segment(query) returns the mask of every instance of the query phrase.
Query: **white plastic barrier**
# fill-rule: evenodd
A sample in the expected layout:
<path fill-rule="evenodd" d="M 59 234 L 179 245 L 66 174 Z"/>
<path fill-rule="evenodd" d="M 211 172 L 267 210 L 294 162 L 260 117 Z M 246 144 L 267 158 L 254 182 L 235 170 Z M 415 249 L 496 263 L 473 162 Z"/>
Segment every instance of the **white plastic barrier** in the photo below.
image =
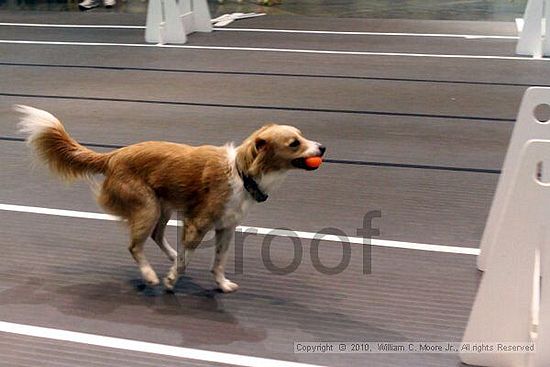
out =
<path fill-rule="evenodd" d="M 480 366 L 503 367 L 550 367 L 550 239 L 547 235 L 550 228 L 550 184 L 539 181 L 538 176 L 545 163 L 550 169 L 550 140 L 531 140 L 525 146 L 519 159 L 520 167 L 514 176 L 513 184 L 503 210 L 502 220 L 496 233 L 497 247 L 489 260 L 487 270 L 483 276 L 464 336 L 463 342 L 488 343 L 508 342 L 515 343 L 526 343 L 535 341 L 536 353 L 469 353 L 461 354 L 461 360 L 465 363 Z"/>
<path fill-rule="evenodd" d="M 516 49 L 516 53 L 520 55 L 528 55 L 536 57 L 550 56 L 550 38 L 543 36 L 546 34 L 550 34 L 549 30 L 550 22 L 545 22 L 544 19 L 549 19 L 550 9 L 550 0 L 528 0 L 523 20 L 516 20 L 518 26 L 518 30 L 520 34 Z"/>
<path fill-rule="evenodd" d="M 484 235 L 484 245 L 479 259 L 485 270 L 464 336 L 463 341 L 470 343 L 496 343 L 500 342 L 523 343 L 535 342 L 536 353 L 461 353 L 460 357 L 463 362 L 471 365 L 497 367 L 550 367 L 550 124 L 537 120 L 542 105 L 550 110 L 550 88 L 531 88 L 525 93 L 506 159 Z"/>
<path fill-rule="evenodd" d="M 163 44 L 168 43 L 173 43 L 182 44 L 187 42 L 187 34 L 195 32 L 212 32 L 212 27 L 210 14 L 206 0 L 180 0 L 179 3 L 175 0 L 150 0 L 148 6 L 145 36 L 146 42 Z"/>
<path fill-rule="evenodd" d="M 519 114 L 514 128 L 509 146 L 504 162 L 496 191 L 481 241 L 481 252 L 478 258 L 478 269 L 485 271 L 487 268 L 487 264 L 492 255 L 493 250 L 497 247 L 496 233 L 500 227 L 499 221 L 502 220 L 505 201 L 510 195 L 510 193 L 516 173 L 519 168 L 519 162 L 521 150 L 529 140 L 536 139 L 550 140 L 550 123 L 547 123 L 538 121 L 534 114 L 535 108 L 540 105 L 550 104 L 550 88 L 533 87 L 528 89 L 525 93 L 521 103 Z"/>

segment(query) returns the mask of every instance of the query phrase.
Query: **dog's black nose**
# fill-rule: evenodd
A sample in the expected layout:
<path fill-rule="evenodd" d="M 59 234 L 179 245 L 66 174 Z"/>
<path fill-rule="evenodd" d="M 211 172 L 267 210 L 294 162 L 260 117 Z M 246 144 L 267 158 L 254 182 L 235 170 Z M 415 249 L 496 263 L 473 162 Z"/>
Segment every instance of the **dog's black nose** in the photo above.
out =
<path fill-rule="evenodd" d="M 326 147 L 323 145 L 319 145 L 320 155 L 323 156 L 326 150 Z"/>

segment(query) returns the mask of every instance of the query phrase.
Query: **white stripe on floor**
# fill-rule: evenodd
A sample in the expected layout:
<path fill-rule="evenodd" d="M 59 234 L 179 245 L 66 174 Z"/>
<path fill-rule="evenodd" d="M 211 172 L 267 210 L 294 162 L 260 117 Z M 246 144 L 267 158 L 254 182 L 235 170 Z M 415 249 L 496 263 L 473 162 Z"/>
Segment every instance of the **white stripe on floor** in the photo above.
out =
<path fill-rule="evenodd" d="M 462 34 L 452 34 L 430 33 L 418 33 L 396 32 L 370 32 L 348 31 L 336 31 L 314 30 L 302 30 L 270 29 L 246 28 L 215 28 L 215 30 L 238 32 L 252 32 L 271 33 L 310 34 L 333 35 L 350 35 L 373 36 L 385 36 L 408 37 L 422 37 L 445 38 L 477 39 L 493 39 L 516 40 L 520 37 L 517 36 L 508 36 L 486 35 Z"/>
<path fill-rule="evenodd" d="M 238 226 L 235 231 L 239 232 L 260 235 L 266 235 L 307 239 L 319 239 L 325 241 L 336 242 L 340 242 L 381 247 L 433 252 L 458 254 L 467 255 L 479 255 L 479 249 L 475 248 L 452 246 L 406 242 L 376 239 L 370 239 L 349 236 L 341 237 L 334 235 L 326 235 L 310 232 L 247 226 Z M 76 218 L 106 220 L 119 222 L 120 218 L 111 215 L 99 213 L 49 208 L 6 204 L 0 204 L 0 210 L 4 211 L 47 215 Z M 175 226 L 179 223 L 172 219 L 167 225 Z"/>
<path fill-rule="evenodd" d="M 435 54 L 413 53 L 385 52 L 353 51 L 321 50 L 274 48 L 215 46 L 151 44 L 116 43 L 100 42 L 74 42 L 52 41 L 9 40 L 0 40 L 0 44 L 42 45 L 73 46 L 91 46 L 114 47 L 135 47 L 181 49 L 210 50 L 215 51 L 231 51 L 287 53 L 333 55 L 365 56 L 404 57 L 444 58 L 449 59 L 466 59 L 489 60 L 537 61 L 547 62 L 550 58 L 536 58 L 530 57 L 508 56 L 472 55 Z"/>
<path fill-rule="evenodd" d="M 0 22 L 0 26 L 26 27 L 54 28 L 86 28 L 109 29 L 145 29 L 145 26 L 116 25 L 106 25 L 94 24 L 86 25 L 64 24 L 59 24 L 37 23 L 16 23 Z"/>
<path fill-rule="evenodd" d="M 202 361 L 212 363 L 229 364 L 237 366 L 250 367 L 320 367 L 314 365 L 234 354 L 159 344 L 134 340 L 111 337 L 93 334 L 70 331 L 60 329 L 50 328 L 0 321 L 0 332 L 15 334 L 52 340 L 63 341 L 129 351 L 137 352 Z"/>

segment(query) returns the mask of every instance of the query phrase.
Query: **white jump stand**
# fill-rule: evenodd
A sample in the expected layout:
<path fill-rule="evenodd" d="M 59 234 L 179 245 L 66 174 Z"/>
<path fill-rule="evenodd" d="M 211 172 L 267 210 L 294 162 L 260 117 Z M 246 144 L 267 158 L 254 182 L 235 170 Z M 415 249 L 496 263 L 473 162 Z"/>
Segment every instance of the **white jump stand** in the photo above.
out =
<path fill-rule="evenodd" d="M 550 367 L 550 179 L 550 125 L 537 120 L 534 114 L 536 106 L 550 103 L 550 88 L 531 88 L 525 93 L 506 159 L 484 235 L 480 260 L 485 270 L 464 336 L 463 342 L 488 343 L 504 342 L 521 343 L 536 342 L 536 353 L 464 353 L 459 356 L 464 363 L 480 366 L 501 367 Z"/>
<path fill-rule="evenodd" d="M 146 42 L 159 44 L 172 43 L 182 44 L 186 43 L 188 34 L 195 32 L 212 32 L 212 27 L 210 14 L 206 0 L 179 0 L 179 4 L 176 0 L 150 0 L 148 6 L 145 36 Z"/>
<path fill-rule="evenodd" d="M 535 108 L 540 105 L 550 104 L 550 88 L 533 87 L 528 89 L 524 94 L 515 126 L 511 138 L 493 201 L 480 244 L 481 252 L 478 258 L 477 263 L 478 269 L 485 271 L 489 260 L 492 256 L 493 251 L 497 246 L 496 234 L 500 226 L 499 222 L 502 220 L 504 207 L 506 199 L 510 197 L 510 191 L 513 185 L 513 181 L 519 168 L 520 162 L 519 162 L 521 150 L 529 140 L 536 139 L 550 140 L 550 123 L 538 121 L 534 114 Z"/>
<path fill-rule="evenodd" d="M 516 49 L 516 54 L 523 55 L 529 55 L 535 57 L 550 56 L 550 37 L 545 37 L 546 34 L 550 34 L 549 30 L 550 22 L 545 22 L 545 19 L 549 19 L 550 11 L 550 0 L 528 0 L 523 19 L 516 19 L 516 22 L 519 34 L 519 38 Z"/>
<path fill-rule="evenodd" d="M 542 162 L 549 162 L 550 152 L 550 140 L 530 140 L 523 149 L 520 160 L 520 167 L 514 178 L 509 200 L 503 209 L 503 219 L 497 232 L 498 251 L 493 253 L 480 285 L 463 339 L 464 342 L 487 343 L 507 342 L 518 343 L 536 342 L 536 353 L 465 353 L 460 356 L 464 363 L 480 366 L 501 367 L 550 367 L 550 239 L 548 235 L 550 212 L 550 184 L 539 181 L 537 177 Z"/>

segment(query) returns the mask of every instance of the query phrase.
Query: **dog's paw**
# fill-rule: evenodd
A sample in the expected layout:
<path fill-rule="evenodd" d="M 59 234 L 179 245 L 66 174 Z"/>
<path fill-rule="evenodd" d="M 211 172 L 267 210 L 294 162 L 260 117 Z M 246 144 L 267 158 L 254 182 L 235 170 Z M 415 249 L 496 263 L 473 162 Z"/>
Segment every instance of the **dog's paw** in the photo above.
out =
<path fill-rule="evenodd" d="M 157 278 L 152 280 L 149 280 L 145 283 L 151 287 L 154 287 L 160 284 L 160 280 L 158 278 L 157 276 Z"/>
<path fill-rule="evenodd" d="M 176 282 L 176 278 L 169 274 L 164 278 L 163 279 L 163 284 L 166 290 L 169 291 L 173 291 Z"/>
<path fill-rule="evenodd" d="M 142 270 L 142 275 L 145 282 L 150 286 L 155 286 L 159 284 L 160 282 L 158 277 L 154 270 L 151 268 L 146 269 Z"/>
<path fill-rule="evenodd" d="M 230 293 L 236 291 L 239 287 L 239 285 L 227 279 L 225 279 L 222 281 L 217 283 L 218 287 L 225 293 Z"/>

